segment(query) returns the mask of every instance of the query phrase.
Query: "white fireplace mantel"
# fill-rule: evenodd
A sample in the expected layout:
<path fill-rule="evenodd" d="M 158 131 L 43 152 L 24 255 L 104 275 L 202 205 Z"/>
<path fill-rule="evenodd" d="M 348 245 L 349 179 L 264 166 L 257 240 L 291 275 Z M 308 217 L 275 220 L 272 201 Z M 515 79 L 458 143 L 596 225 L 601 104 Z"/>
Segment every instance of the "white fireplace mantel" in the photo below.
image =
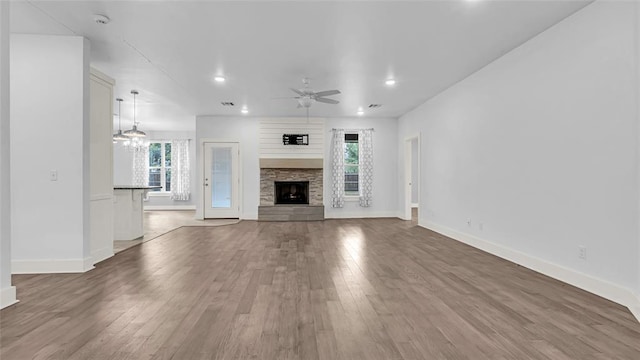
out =
<path fill-rule="evenodd" d="M 261 169 L 323 169 L 323 159 L 313 158 L 260 158 L 259 161 Z"/>

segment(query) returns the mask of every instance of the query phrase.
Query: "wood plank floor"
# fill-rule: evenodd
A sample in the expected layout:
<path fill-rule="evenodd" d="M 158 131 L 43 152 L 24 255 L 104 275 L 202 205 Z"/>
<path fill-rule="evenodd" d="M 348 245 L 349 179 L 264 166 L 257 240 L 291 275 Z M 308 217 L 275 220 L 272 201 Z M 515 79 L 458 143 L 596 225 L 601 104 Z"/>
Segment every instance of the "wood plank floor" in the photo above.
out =
<path fill-rule="evenodd" d="M 146 210 L 143 212 L 144 236 L 138 239 L 126 241 L 118 240 L 114 241 L 114 253 L 118 253 L 129 248 L 154 239 L 177 228 L 184 226 L 221 226 L 238 223 L 239 219 L 211 219 L 199 220 L 195 218 L 195 210 L 160 210 L 152 211 Z"/>
<path fill-rule="evenodd" d="M 116 255 L 86 274 L 29 275 L 13 276 L 21 303 L 0 311 L 1 359 L 453 359 L 640 359 L 640 324 L 621 306 L 397 219 L 361 219 L 298 223 L 261 223 L 249 221 L 222 227 L 184 227 Z"/>

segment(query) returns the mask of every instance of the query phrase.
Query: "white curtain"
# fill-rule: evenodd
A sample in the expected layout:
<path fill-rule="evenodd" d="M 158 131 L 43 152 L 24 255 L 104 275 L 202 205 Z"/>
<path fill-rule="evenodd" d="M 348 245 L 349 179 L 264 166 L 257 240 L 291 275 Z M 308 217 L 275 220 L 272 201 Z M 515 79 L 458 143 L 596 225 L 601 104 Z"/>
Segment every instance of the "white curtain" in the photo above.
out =
<path fill-rule="evenodd" d="M 372 204 L 373 170 L 373 150 L 372 137 L 373 129 L 358 130 L 359 152 L 359 164 L 360 192 L 359 203 L 361 207 L 370 207 Z"/>
<path fill-rule="evenodd" d="M 189 140 L 173 140 L 171 143 L 171 162 L 172 166 L 171 179 L 171 200 L 189 200 L 190 196 L 190 177 L 189 154 Z"/>
<path fill-rule="evenodd" d="M 344 188 L 345 177 L 344 156 L 344 144 L 345 132 L 341 129 L 333 129 L 333 134 L 331 154 L 332 160 L 332 188 L 331 199 L 332 207 L 337 208 L 342 208 L 344 205 L 344 197 L 345 193 Z"/>
<path fill-rule="evenodd" d="M 132 185 L 137 186 L 148 186 L 149 176 L 148 172 L 149 150 L 148 146 L 141 146 L 133 149 L 133 160 Z"/>

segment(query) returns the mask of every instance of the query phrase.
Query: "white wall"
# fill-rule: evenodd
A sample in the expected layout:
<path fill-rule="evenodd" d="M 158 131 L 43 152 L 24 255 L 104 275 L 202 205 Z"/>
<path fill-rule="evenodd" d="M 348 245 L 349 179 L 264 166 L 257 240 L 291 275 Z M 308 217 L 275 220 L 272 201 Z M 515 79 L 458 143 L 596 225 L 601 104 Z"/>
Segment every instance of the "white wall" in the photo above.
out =
<path fill-rule="evenodd" d="M 84 271 L 91 268 L 89 236 L 89 92 L 89 42 L 82 37 L 26 35 L 11 35 L 11 159 L 12 231 L 12 269 L 14 273 L 35 272 L 72 272 Z M 50 181 L 50 171 L 57 171 L 57 181 Z"/>
<path fill-rule="evenodd" d="M 398 151 L 397 138 L 397 119 L 355 118 L 334 118 L 325 120 L 326 137 L 325 141 L 324 201 L 325 205 L 325 218 L 332 218 L 388 217 L 398 217 L 398 178 L 397 173 L 399 169 L 397 162 Z M 330 132 L 332 128 L 353 129 L 360 129 L 373 128 L 374 167 L 373 174 L 373 206 L 365 208 L 360 207 L 358 201 L 346 201 L 344 208 L 331 208 L 331 201 L 331 145 L 332 137 Z"/>
<path fill-rule="evenodd" d="M 636 174 L 638 180 L 637 183 L 640 183 L 640 5 L 636 5 L 635 43 L 636 72 L 636 107 L 637 111 L 636 115 L 637 127 L 637 154 L 636 167 L 637 169 Z M 630 306 L 637 319 L 640 320 L 640 189 L 637 190 L 638 202 L 638 211 L 636 219 L 638 220 L 637 245 L 637 254 L 638 258 L 637 265 L 637 282 L 635 296 L 636 294 L 636 307 Z"/>
<path fill-rule="evenodd" d="M 400 118 L 398 140 L 422 131 L 422 167 L 420 224 L 634 308 L 633 292 L 640 291 L 638 268 L 638 87 L 637 20 L 636 4 L 629 2 L 595 2 Z M 578 258 L 579 246 L 587 247 L 586 261 Z"/>
<path fill-rule="evenodd" d="M 11 215 L 10 198 L 11 194 L 10 181 L 10 85 L 8 80 L 10 76 L 9 17 L 9 2 L 0 2 L 0 126 L 0 309 L 10 305 L 16 302 L 16 290 L 11 281 Z"/>
<path fill-rule="evenodd" d="M 163 210 L 178 209 L 195 209 L 195 203 L 194 190 L 196 186 L 196 140 L 195 131 L 151 131 L 142 129 L 147 134 L 145 141 L 149 142 L 158 141 L 165 141 L 183 139 L 190 139 L 190 144 L 189 149 L 191 176 L 191 196 L 189 200 L 183 201 L 175 201 L 171 199 L 169 194 L 157 195 L 149 195 L 148 199 L 144 202 L 144 208 L 150 210 L 158 209 Z M 119 185 L 130 185 L 132 182 L 133 166 L 133 156 L 120 142 L 113 145 L 114 176 L 114 184 Z"/>
<path fill-rule="evenodd" d="M 324 155 L 324 140 L 325 136 L 324 119 L 288 118 L 266 118 L 260 120 L 260 128 L 259 139 L 260 143 L 259 154 L 259 158 L 282 159 L 322 159 Z M 308 134 L 309 144 L 302 146 L 284 145 L 282 138 L 283 134 Z"/>
<path fill-rule="evenodd" d="M 197 116 L 196 121 L 196 134 L 197 138 L 196 161 L 202 163 L 202 152 L 201 143 L 202 139 L 209 139 L 234 142 L 239 142 L 241 170 L 240 176 L 242 184 L 240 219 L 257 219 L 259 200 L 259 159 L 258 155 L 259 147 L 259 119 L 246 117 Z M 198 169 L 194 196 L 196 196 L 196 218 L 203 218 L 202 181 L 202 169 Z"/>
<path fill-rule="evenodd" d="M 133 158 L 132 153 L 128 151 L 121 141 L 113 145 L 113 179 L 114 185 L 131 185 L 133 180 Z"/>

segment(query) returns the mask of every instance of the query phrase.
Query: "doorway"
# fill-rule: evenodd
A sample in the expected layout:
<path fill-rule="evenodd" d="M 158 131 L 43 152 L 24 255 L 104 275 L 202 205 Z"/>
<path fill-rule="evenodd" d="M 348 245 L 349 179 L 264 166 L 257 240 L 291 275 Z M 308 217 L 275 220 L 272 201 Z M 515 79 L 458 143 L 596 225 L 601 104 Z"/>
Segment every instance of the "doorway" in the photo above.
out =
<path fill-rule="evenodd" d="M 205 142 L 203 145 L 204 172 L 203 183 L 204 205 L 204 218 L 239 218 L 240 211 L 239 200 L 239 188 L 240 184 L 239 173 L 239 147 L 238 143 L 220 142 Z"/>
<path fill-rule="evenodd" d="M 420 135 L 416 135 L 405 139 L 405 189 L 403 219 L 406 220 L 411 220 L 418 223 L 420 207 Z"/>

